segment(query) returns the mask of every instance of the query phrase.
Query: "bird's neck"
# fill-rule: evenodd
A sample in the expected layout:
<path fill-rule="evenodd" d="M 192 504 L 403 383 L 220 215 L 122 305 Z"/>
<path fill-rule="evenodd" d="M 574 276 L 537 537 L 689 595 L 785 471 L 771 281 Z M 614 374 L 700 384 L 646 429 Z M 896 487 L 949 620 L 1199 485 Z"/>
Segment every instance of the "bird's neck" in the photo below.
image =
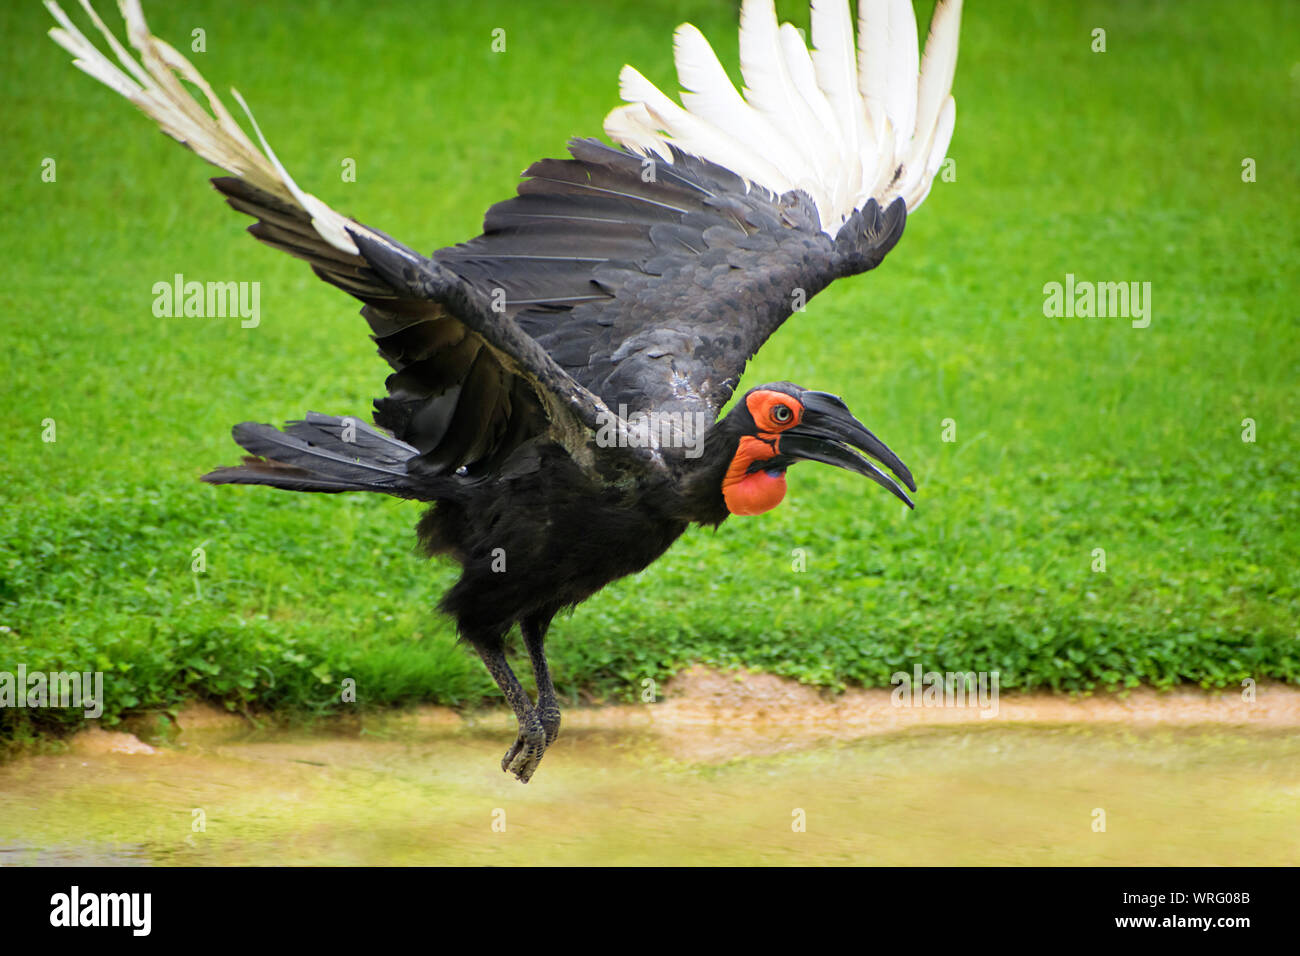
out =
<path fill-rule="evenodd" d="M 716 423 L 706 436 L 703 454 L 698 458 L 684 462 L 680 479 L 676 485 L 680 501 L 680 512 L 687 520 L 706 525 L 717 525 L 731 515 L 756 515 L 775 508 L 785 496 L 786 484 L 783 472 L 748 471 L 751 464 L 774 453 L 771 445 L 742 432 L 738 424 L 727 417 Z"/>

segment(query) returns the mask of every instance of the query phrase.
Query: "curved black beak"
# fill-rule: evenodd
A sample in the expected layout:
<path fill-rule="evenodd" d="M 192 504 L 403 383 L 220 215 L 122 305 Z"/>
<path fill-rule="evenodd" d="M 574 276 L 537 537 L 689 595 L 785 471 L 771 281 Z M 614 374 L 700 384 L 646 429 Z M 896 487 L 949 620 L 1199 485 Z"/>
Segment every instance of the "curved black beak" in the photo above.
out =
<path fill-rule="evenodd" d="M 807 391 L 798 396 L 805 410 L 800 424 L 782 433 L 777 444 L 778 459 L 784 459 L 783 465 L 799 460 L 819 461 L 864 475 L 887 489 L 911 508 L 914 504 L 898 483 L 853 449 L 859 449 L 884 464 L 912 491 L 917 491 L 911 472 L 892 451 L 851 414 L 844 402 L 837 396 L 822 392 Z M 771 468 L 774 460 L 768 459 L 763 466 Z"/>

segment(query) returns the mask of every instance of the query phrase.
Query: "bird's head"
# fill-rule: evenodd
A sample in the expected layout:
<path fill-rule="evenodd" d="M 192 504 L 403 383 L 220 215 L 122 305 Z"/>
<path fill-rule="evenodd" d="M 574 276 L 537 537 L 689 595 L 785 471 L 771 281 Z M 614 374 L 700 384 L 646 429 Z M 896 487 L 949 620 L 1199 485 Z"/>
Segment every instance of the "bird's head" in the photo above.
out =
<path fill-rule="evenodd" d="M 734 515 L 756 515 L 776 507 L 785 496 L 785 470 L 798 461 L 818 461 L 854 471 L 878 483 L 913 508 L 913 503 L 897 482 L 853 449 L 858 449 L 887 466 L 913 493 L 916 488 L 910 471 L 887 446 L 854 417 L 840 397 L 824 392 L 807 390 L 788 382 L 765 384 L 750 390 L 724 418 L 728 431 L 738 436 L 738 443 L 722 481 L 722 491 L 727 510 Z"/>

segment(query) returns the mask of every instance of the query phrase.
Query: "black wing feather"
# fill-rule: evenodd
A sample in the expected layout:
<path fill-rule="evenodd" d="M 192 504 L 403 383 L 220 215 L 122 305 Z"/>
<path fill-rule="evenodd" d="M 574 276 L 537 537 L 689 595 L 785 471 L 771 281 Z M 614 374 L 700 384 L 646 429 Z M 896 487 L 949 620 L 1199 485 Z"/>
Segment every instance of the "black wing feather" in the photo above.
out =
<path fill-rule="evenodd" d="M 614 409 L 703 411 L 712 418 L 729 398 L 747 361 L 795 308 L 837 278 L 874 267 L 901 236 L 906 210 L 901 200 L 882 211 L 874 201 L 853 215 L 834 238 L 822 233 L 815 207 L 803 192 L 778 197 L 705 160 L 674 151 L 670 161 L 611 148 L 591 139 L 570 142 L 571 160 L 543 160 L 527 169 L 517 197 L 490 208 L 480 238 L 435 253 L 432 259 L 480 290 L 503 292 L 505 312 L 572 377 Z"/>

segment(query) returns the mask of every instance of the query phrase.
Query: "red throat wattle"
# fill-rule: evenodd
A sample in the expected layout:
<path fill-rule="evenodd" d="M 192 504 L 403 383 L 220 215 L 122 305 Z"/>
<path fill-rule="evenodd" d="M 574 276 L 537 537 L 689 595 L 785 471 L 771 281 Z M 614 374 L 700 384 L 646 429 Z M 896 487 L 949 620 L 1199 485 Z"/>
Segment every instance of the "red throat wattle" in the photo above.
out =
<path fill-rule="evenodd" d="M 749 516 L 763 513 L 776 507 L 783 499 L 787 487 L 784 472 L 774 475 L 762 469 L 748 474 L 748 469 L 754 462 L 773 457 L 776 453 L 775 443 L 747 435 L 741 438 L 737 451 L 722 483 L 724 500 L 729 511 L 735 515 Z"/>

